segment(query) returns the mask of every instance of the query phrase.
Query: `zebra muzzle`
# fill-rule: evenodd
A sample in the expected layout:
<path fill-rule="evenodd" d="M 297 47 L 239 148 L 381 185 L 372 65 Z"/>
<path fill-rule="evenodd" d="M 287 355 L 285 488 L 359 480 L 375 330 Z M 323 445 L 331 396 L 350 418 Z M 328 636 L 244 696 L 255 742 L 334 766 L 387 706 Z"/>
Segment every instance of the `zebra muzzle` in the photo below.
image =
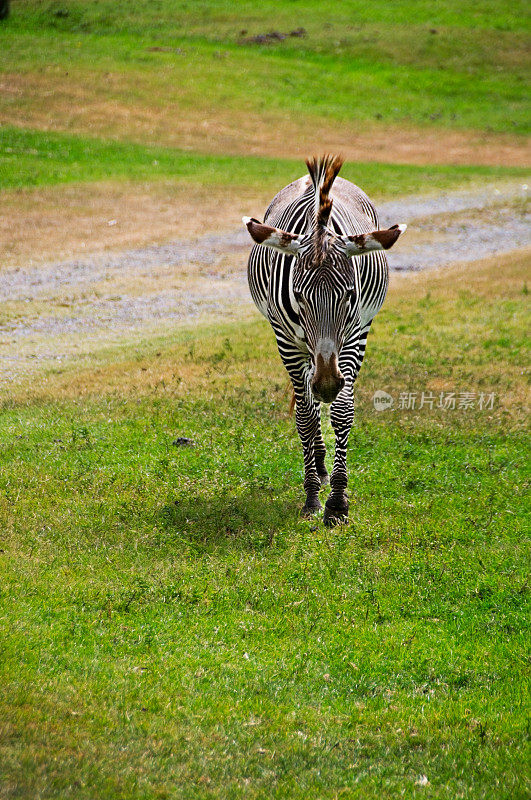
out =
<path fill-rule="evenodd" d="M 339 393 L 345 385 L 345 380 L 339 368 L 336 353 L 333 353 L 326 362 L 321 353 L 316 356 L 315 363 L 315 372 L 311 382 L 311 386 L 312 392 L 317 400 L 326 403 L 330 403 L 334 401 Z"/>

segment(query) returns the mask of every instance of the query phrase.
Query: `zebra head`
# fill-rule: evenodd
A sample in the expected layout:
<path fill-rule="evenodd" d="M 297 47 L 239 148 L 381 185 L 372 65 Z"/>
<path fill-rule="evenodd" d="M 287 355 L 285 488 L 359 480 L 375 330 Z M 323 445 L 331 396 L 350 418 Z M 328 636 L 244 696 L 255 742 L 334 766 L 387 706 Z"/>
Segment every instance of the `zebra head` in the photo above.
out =
<path fill-rule="evenodd" d="M 352 318 L 359 316 L 359 274 L 350 258 L 345 254 L 343 244 L 334 233 L 323 228 L 319 236 L 311 235 L 302 244 L 292 271 L 292 291 L 298 307 L 298 313 L 305 340 L 313 365 L 313 372 L 310 385 L 312 392 L 317 400 L 327 403 L 334 401 L 345 384 L 345 378 L 339 366 L 339 356 L 342 350 L 348 325 Z"/>
<path fill-rule="evenodd" d="M 329 192 L 343 162 L 340 157 L 327 157 L 306 161 L 315 190 L 314 212 L 307 232 L 298 234 L 283 231 L 247 217 L 242 219 L 255 243 L 295 257 L 291 272 L 292 291 L 308 351 L 313 363 L 311 390 L 317 400 L 327 403 L 333 402 L 345 384 L 345 378 L 339 366 L 340 355 L 345 341 L 345 335 L 354 322 L 359 319 L 360 285 L 359 270 L 354 257 L 373 251 L 389 249 L 405 229 L 406 225 L 396 225 L 386 230 L 379 230 L 357 235 L 341 235 L 328 227 L 332 205 Z"/>

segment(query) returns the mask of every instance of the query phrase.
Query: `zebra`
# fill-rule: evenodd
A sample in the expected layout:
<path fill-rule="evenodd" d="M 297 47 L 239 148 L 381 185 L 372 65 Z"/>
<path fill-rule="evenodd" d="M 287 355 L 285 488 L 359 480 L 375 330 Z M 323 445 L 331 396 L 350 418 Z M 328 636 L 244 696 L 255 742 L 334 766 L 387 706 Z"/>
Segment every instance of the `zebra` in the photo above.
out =
<path fill-rule="evenodd" d="M 353 386 L 364 358 L 367 336 L 373 319 L 383 304 L 388 285 L 388 265 L 384 251 L 393 245 L 406 228 L 403 224 L 379 231 L 376 210 L 367 195 L 353 183 L 337 177 L 343 163 L 341 155 L 306 159 L 308 174 L 289 184 L 276 195 L 267 209 L 263 222 L 245 216 L 242 220 L 254 242 L 248 261 L 248 281 L 253 302 L 273 327 L 280 356 L 292 382 L 296 412 L 296 425 L 303 449 L 305 502 L 301 514 L 309 517 L 321 509 L 319 490 L 330 482 L 331 489 L 324 510 L 324 524 L 332 525 L 348 520 L 348 510 L 346 454 L 349 434 L 353 421 Z M 335 454 L 332 472 L 329 477 L 325 464 L 326 451 L 321 429 L 321 403 L 331 403 L 330 418 L 335 437 Z"/>

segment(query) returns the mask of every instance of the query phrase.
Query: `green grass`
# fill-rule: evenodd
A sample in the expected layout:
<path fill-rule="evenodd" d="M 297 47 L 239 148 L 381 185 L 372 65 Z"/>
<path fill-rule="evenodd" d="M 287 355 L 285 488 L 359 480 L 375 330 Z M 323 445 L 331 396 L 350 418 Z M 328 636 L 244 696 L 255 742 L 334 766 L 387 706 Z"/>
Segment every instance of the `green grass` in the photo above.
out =
<path fill-rule="evenodd" d="M 123 32 L 139 35 L 164 31 L 173 37 L 184 31 L 189 35 L 204 36 L 216 41 L 251 25 L 260 25 L 259 31 L 277 27 L 292 29 L 304 24 L 311 24 L 312 32 L 320 43 L 331 39 L 330 31 L 350 33 L 361 24 L 412 25 L 442 25 L 516 32 L 528 29 L 526 13 L 528 5 L 522 0 L 509 3 L 502 0 L 489 0 L 477 6 L 465 6 L 458 0 L 444 0 L 436 4 L 423 0 L 397 0 L 391 7 L 382 0 L 376 0 L 370 7 L 360 0 L 350 0 L 338 4 L 328 0 L 302 0 L 280 3 L 275 0 L 265 0 L 258 6 L 249 0 L 240 1 L 237 8 L 228 0 L 199 0 L 193 4 L 187 0 L 135 0 L 134 6 L 125 0 L 100 0 L 89 5 L 82 0 L 71 0 L 66 4 L 56 0 L 19 0 L 13 8 L 13 20 L 16 25 L 32 25 L 71 32 L 92 32 L 100 34 Z M 310 41 L 304 47 L 313 47 L 314 43 Z"/>
<path fill-rule="evenodd" d="M 333 798 L 338 797 L 525 798 L 528 772 L 528 544 L 523 490 L 526 474 L 521 339 L 525 327 L 524 260 L 506 262 L 503 276 L 496 264 L 430 279 L 428 295 L 420 282 L 393 293 L 377 322 L 358 387 L 356 419 L 349 446 L 351 523 L 333 530 L 297 517 L 303 498 L 300 446 L 286 410 L 285 377 L 265 321 L 183 331 L 169 339 L 116 353 L 79 376 L 73 369 L 5 403 L 0 425 L 2 690 L 0 718 L 3 797 L 120 798 Z M 374 388 L 423 390 L 438 379 L 457 391 L 496 391 L 493 411 L 374 412 L 370 399 Z M 196 448 L 174 448 L 175 436 L 193 437 Z"/>
<path fill-rule="evenodd" d="M 392 293 L 376 322 L 356 393 L 357 410 L 349 447 L 351 521 L 333 531 L 297 515 L 303 500 L 300 446 L 287 410 L 286 377 L 264 320 L 176 331 L 173 336 L 105 352 L 85 372 L 63 366 L 4 400 L 0 422 L 0 798 L 74 798 L 78 800 L 150 800 L 158 798 L 364 798 L 524 799 L 529 794 L 528 599 L 527 435 L 525 431 L 526 259 L 505 259 L 503 272 L 497 262 L 422 279 Z M 256 186 L 272 191 L 305 171 L 300 161 L 199 153 L 160 145 L 171 140 L 172 117 L 251 120 L 262 133 L 296 117 L 304 128 L 317 119 L 357 125 L 395 123 L 521 133 L 528 131 L 524 4 L 491 0 L 478 7 L 457 2 L 239 3 L 218 2 L 17 0 L 2 27 L 2 71 L 7 77 L 0 114 L 13 125 L 0 127 L 0 184 L 9 190 L 111 179 L 163 179 L 216 186 Z M 342 173 L 377 198 L 525 175 L 521 169 L 347 163 Z M 373 411 L 371 393 L 377 390 L 496 392 L 494 410 Z M 241 42 L 243 36 L 304 26 L 308 35 L 265 46 Z M 76 113 L 86 105 L 95 115 L 91 138 Z M 193 437 L 195 448 L 175 448 L 176 436 Z M 29 131 L 32 125 L 63 131 Z"/>
<path fill-rule="evenodd" d="M 117 96 L 131 107 L 160 109 L 160 104 L 177 105 L 182 112 L 217 109 L 220 114 L 233 110 L 262 118 L 266 125 L 271 114 L 301 117 L 309 122 L 316 117 L 345 122 L 399 123 L 529 133 L 528 82 L 528 29 L 524 5 L 499 0 L 466 9 L 455 0 L 431 4 L 422 2 L 372 3 L 370 8 L 360 2 L 326 3 L 309 2 L 252 4 L 151 2 L 129 3 L 40 2 L 33 0 L 14 4 L 11 19 L 3 25 L 2 72 L 50 74 L 56 69 L 66 88 L 74 83 L 85 86 L 86 96 Z M 242 39 L 275 29 L 287 32 L 303 26 L 308 35 L 267 45 L 247 44 Z M 22 103 L 29 111 L 43 101 L 35 92 L 23 99 L 4 97 L 6 108 Z M 171 52 L 149 52 L 152 46 L 161 46 Z M 48 99 L 51 106 L 60 101 L 60 97 Z"/>
<path fill-rule="evenodd" d="M 138 180 L 166 178 L 193 183 L 222 186 L 227 184 L 254 185 L 272 191 L 305 173 L 303 161 L 247 156 L 212 156 L 170 148 L 144 146 L 132 143 L 110 141 L 64 134 L 3 127 L 0 131 L 0 187 L 12 189 L 102 180 L 112 178 Z M 378 197 L 453 188 L 476 182 L 521 178 L 529 174 L 524 168 L 437 165 L 429 166 L 396 165 L 373 162 L 346 162 L 342 175 L 361 185 L 371 195 Z"/>

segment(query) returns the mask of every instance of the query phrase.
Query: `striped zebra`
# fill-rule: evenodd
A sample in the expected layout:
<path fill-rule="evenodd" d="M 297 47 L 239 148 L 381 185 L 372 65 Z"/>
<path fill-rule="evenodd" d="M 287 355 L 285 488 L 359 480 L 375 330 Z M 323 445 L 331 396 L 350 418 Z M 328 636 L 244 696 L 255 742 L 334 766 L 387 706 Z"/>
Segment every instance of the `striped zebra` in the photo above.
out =
<path fill-rule="evenodd" d="M 376 210 L 366 194 L 354 184 L 337 176 L 344 161 L 339 155 L 307 160 L 308 174 L 288 185 L 277 194 L 267 209 L 263 223 L 245 216 L 243 221 L 255 243 L 248 259 L 248 277 L 251 294 L 256 305 L 272 326 L 281 358 L 292 381 L 296 406 L 296 423 L 303 449 L 305 502 L 302 513 L 308 516 L 323 508 L 318 498 L 320 489 L 330 481 L 331 490 L 325 505 L 324 522 L 331 526 L 348 518 L 346 451 L 353 418 L 353 385 L 361 366 L 371 322 L 383 304 L 388 284 L 388 264 L 383 250 L 390 248 L 405 229 L 406 225 L 396 225 L 386 230 L 379 230 Z M 326 450 L 321 431 L 320 406 L 322 402 L 331 404 L 330 420 L 335 434 L 335 458 L 330 480 L 325 465 Z"/>

